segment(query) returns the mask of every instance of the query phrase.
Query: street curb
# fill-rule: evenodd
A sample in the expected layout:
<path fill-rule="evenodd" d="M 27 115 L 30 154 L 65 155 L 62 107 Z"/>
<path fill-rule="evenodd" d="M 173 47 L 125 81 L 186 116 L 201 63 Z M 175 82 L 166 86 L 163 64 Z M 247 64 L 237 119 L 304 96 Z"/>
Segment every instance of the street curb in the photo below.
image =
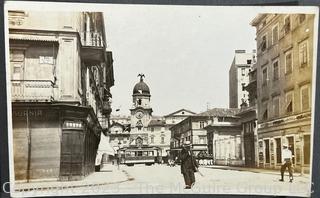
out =
<path fill-rule="evenodd" d="M 126 172 L 128 171 L 122 170 L 122 172 L 126 175 L 127 179 L 125 180 L 114 182 L 107 182 L 92 184 L 86 184 L 63 186 L 44 187 L 40 187 L 24 188 L 14 189 L 14 192 L 25 192 L 37 190 L 51 190 L 68 189 L 73 188 L 90 187 L 101 186 L 105 185 L 116 184 L 123 183 L 125 182 L 134 180 L 135 179 Z"/>
<path fill-rule="evenodd" d="M 278 175 L 281 173 L 275 172 L 271 172 L 273 171 L 269 172 L 260 172 L 256 170 L 244 169 L 238 169 L 230 167 L 209 167 L 203 166 L 203 168 L 217 169 L 224 170 L 229 170 L 244 171 L 256 173 L 260 173 L 269 174 Z M 299 176 L 303 177 L 308 178 L 311 176 L 307 174 L 301 175 L 298 174 L 300 173 L 293 173 L 294 176 Z M 262 169 L 260 170 L 264 170 L 266 169 Z"/>

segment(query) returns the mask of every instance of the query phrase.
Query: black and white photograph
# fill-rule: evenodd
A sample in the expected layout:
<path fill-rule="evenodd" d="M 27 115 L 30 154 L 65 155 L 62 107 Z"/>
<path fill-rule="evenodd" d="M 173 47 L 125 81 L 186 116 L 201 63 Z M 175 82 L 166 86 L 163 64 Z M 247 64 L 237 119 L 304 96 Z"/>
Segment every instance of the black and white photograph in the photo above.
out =
<path fill-rule="evenodd" d="M 319 8 L 310 6 L 221 6 L 70 3 L 8 1 L 4 3 L 5 11 L 6 66 L 8 105 L 8 133 L 11 197 L 141 194 L 221 194 L 311 197 L 311 187 L 315 98 Z"/>

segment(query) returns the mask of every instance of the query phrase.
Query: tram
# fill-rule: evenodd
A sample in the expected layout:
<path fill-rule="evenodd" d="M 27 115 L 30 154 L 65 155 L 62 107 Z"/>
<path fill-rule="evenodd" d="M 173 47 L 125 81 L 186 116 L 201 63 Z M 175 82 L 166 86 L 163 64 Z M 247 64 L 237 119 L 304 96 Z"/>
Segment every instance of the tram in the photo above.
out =
<path fill-rule="evenodd" d="M 123 155 L 122 156 L 121 163 L 125 164 L 128 166 L 133 166 L 136 164 L 144 164 L 148 166 L 152 165 L 158 162 L 159 152 L 159 148 L 155 147 L 126 147 L 128 148 L 123 148 L 122 151 L 125 154 Z"/>

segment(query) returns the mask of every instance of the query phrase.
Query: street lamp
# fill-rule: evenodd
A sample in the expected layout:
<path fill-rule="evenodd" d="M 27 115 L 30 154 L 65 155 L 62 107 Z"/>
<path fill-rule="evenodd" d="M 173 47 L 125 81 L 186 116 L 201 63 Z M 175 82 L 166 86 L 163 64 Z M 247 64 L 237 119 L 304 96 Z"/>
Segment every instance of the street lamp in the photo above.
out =
<path fill-rule="evenodd" d="M 118 164 L 118 171 L 120 168 L 120 158 L 121 160 L 120 155 L 121 142 L 119 140 L 118 145 L 118 149 L 117 153 L 118 157 L 117 166 Z"/>

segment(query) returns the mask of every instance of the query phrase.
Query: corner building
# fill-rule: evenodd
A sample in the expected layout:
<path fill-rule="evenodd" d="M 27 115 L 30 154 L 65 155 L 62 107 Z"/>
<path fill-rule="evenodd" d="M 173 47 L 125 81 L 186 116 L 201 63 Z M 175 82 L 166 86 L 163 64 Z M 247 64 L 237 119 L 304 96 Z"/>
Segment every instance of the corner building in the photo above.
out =
<path fill-rule="evenodd" d="M 257 52 L 257 91 L 258 139 L 259 166 L 269 168 L 280 168 L 281 164 L 282 143 L 288 143 L 291 150 L 294 155 L 293 163 L 296 171 L 304 172 L 308 172 L 310 167 L 311 129 L 311 115 L 312 103 L 311 101 L 313 57 L 314 25 L 314 15 L 302 14 L 259 14 L 250 24 L 256 28 Z"/>
<path fill-rule="evenodd" d="M 92 12 L 32 12 L 11 10 L 8 14 L 10 55 L 11 84 L 13 138 L 13 147 L 15 180 L 23 182 L 35 181 L 76 180 L 84 178 L 95 170 L 95 159 L 102 129 L 108 128 L 109 116 L 111 112 L 110 103 L 110 87 L 114 85 L 112 52 L 106 50 L 106 42 L 104 26 L 104 19 L 102 13 Z"/>

